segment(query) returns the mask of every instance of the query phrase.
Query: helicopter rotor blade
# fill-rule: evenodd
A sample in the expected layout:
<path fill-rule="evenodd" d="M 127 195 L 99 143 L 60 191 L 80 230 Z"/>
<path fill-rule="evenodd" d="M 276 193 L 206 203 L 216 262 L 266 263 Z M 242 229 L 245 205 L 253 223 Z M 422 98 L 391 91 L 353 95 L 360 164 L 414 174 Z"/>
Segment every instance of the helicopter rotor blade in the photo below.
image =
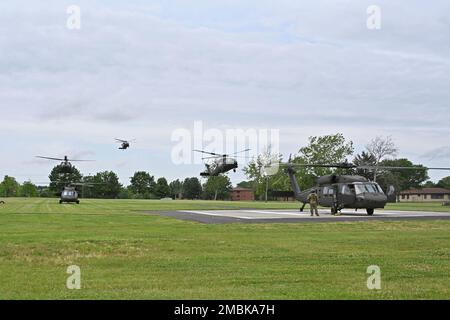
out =
<path fill-rule="evenodd" d="M 378 166 L 380 167 L 372 166 L 356 166 L 356 168 L 361 169 L 366 169 L 371 170 L 375 169 L 382 170 L 450 170 L 450 168 L 446 168 L 442 167 L 443 168 L 435 167 L 423 167 L 419 166 L 403 167 L 398 167 Z"/>
<path fill-rule="evenodd" d="M 210 155 L 222 157 L 223 156 L 227 156 L 225 155 L 220 154 L 209 152 L 208 152 L 201 150 L 192 150 L 195 152 L 199 152 L 204 154 L 208 154 Z"/>
<path fill-rule="evenodd" d="M 65 161 L 65 159 L 57 158 L 48 157 L 40 156 L 34 156 L 37 158 L 50 160 L 61 161 Z"/>
<path fill-rule="evenodd" d="M 251 151 L 251 149 L 244 149 L 246 150 L 239 151 L 231 154 L 231 155 L 235 155 L 246 152 Z"/>

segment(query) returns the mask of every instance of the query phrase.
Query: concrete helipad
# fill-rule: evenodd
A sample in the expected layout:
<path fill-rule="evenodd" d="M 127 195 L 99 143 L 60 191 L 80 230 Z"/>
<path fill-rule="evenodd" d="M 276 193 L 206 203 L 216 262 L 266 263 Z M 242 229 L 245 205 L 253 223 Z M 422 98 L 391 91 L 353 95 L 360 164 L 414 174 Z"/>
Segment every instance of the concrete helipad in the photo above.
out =
<path fill-rule="evenodd" d="M 343 210 L 341 216 L 334 216 L 330 214 L 329 210 L 319 210 L 320 217 L 311 217 L 309 211 L 301 212 L 297 210 L 258 210 L 192 210 L 169 212 L 160 212 L 161 215 L 172 217 L 184 220 L 196 221 L 203 223 L 280 223 L 293 222 L 297 223 L 302 222 L 328 222 L 351 221 L 388 220 L 393 220 L 414 219 L 418 220 L 433 219 L 450 219 L 450 212 L 433 212 L 376 210 L 374 216 L 368 216 L 364 210 L 356 212 L 353 210 Z"/>

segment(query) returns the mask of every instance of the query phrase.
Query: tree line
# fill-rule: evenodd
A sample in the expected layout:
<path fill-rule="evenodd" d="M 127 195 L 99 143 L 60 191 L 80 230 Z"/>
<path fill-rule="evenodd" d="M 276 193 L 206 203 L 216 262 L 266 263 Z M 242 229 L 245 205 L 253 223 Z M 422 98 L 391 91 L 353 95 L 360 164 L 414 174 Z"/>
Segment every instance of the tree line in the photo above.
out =
<path fill-rule="evenodd" d="M 178 179 L 168 183 L 167 179 L 163 177 L 157 179 L 148 172 L 142 171 L 138 171 L 131 177 L 129 186 L 123 186 L 120 182 L 117 174 L 112 171 L 105 171 L 89 176 L 83 176 L 77 168 L 73 166 L 68 167 L 63 165 L 55 166 L 49 176 L 50 182 L 49 187 L 38 186 L 29 181 L 19 184 L 14 177 L 6 176 L 0 184 L 0 197 L 54 197 L 59 196 L 64 187 L 70 185 L 74 185 L 78 192 L 80 197 L 85 198 L 116 199 L 161 199 L 165 198 L 180 199 L 195 199 L 218 200 L 225 200 L 229 198 L 232 188 L 231 180 L 225 176 L 209 177 L 203 185 L 197 177 L 186 178 L 184 181 Z"/>
<path fill-rule="evenodd" d="M 49 176 L 50 182 L 49 187 L 36 186 L 30 181 L 20 184 L 12 177 L 6 176 L 0 184 L 0 197 L 12 197 L 16 196 L 25 197 L 49 197 L 56 196 L 69 184 L 77 182 L 77 189 L 81 197 L 88 198 L 127 199 L 154 199 L 171 198 L 219 200 L 224 200 L 230 197 L 232 186 L 229 178 L 224 175 L 208 178 L 203 185 L 197 177 L 186 178 L 183 182 L 178 179 L 169 183 L 165 177 L 156 178 L 148 172 L 138 171 L 131 177 L 129 186 L 123 186 L 119 181 L 117 174 L 111 171 L 104 171 L 91 176 L 83 176 L 75 166 L 59 165 L 54 167 Z M 390 186 L 394 186 L 397 192 L 412 188 L 433 187 L 440 187 L 450 189 L 450 177 L 445 178 L 436 183 L 429 181 L 427 170 L 383 170 L 383 167 L 422 167 L 403 157 L 397 157 L 398 150 L 390 137 L 377 137 L 371 140 L 360 153 L 355 154 L 353 142 L 346 139 L 341 133 L 331 135 L 309 137 L 307 145 L 300 148 L 297 154 L 292 155 L 291 162 L 295 164 L 330 164 L 346 162 L 350 158 L 352 163 L 358 166 L 362 165 L 375 167 L 375 170 L 368 170 L 354 169 L 350 170 L 315 167 L 298 167 L 296 176 L 301 188 L 306 189 L 314 186 L 318 176 L 337 174 L 354 174 L 363 176 L 372 181 L 377 181 L 385 192 Z M 282 169 L 271 172 L 267 165 L 286 160 L 281 155 L 274 153 L 269 148 L 252 161 L 243 170 L 249 180 L 238 183 L 239 187 L 249 188 L 253 190 L 257 198 L 264 199 L 270 191 L 291 191 L 289 179 Z"/>

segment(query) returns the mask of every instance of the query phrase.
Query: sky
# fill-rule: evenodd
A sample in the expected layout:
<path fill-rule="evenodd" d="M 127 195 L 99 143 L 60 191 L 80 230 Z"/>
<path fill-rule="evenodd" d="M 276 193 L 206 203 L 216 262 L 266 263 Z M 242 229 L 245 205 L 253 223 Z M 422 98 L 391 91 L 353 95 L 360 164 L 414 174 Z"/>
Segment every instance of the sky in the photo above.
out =
<path fill-rule="evenodd" d="M 357 153 L 375 136 L 391 136 L 399 149 L 399 155 L 426 166 L 450 166 L 450 40 L 450 1 L 436 0 L 431 4 L 416 0 L 390 1 L 295 1 L 233 1 L 180 0 L 176 1 L 84 1 L 17 0 L 0 2 L 0 134 L 3 139 L 0 160 L 0 175 L 13 175 L 20 181 L 47 182 L 49 172 L 56 163 L 34 158 L 38 155 L 96 160 L 76 165 L 85 175 L 107 170 L 115 171 L 125 185 L 136 170 L 148 171 L 157 178 L 163 176 L 170 180 L 200 175 L 202 163 L 175 164 L 171 156 L 177 143 L 173 139 L 174 131 L 194 132 L 195 123 L 201 123 L 205 130 L 279 130 L 279 151 L 286 156 L 306 145 L 309 137 L 340 132 L 354 142 Z M 380 8 L 380 29 L 367 28 L 368 7 L 374 4 Z M 66 22 L 72 15 L 66 9 L 74 4 L 81 9 L 80 29 L 69 29 Z M 137 139 L 128 151 L 118 150 L 114 138 Z M 228 174 L 234 183 L 244 180 L 246 175 L 240 171 Z M 448 172 L 429 172 L 434 182 L 446 176 Z"/>

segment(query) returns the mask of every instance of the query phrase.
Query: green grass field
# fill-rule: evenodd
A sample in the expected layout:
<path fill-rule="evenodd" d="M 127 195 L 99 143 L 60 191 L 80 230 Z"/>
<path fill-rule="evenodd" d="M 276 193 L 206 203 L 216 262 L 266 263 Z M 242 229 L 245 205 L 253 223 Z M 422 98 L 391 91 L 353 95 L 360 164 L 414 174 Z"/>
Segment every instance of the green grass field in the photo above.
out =
<path fill-rule="evenodd" d="M 59 205 L 55 199 L 7 199 L 7 203 L 0 206 L 0 299 L 409 299 L 450 299 L 450 220 L 344 222 L 338 223 L 238 224 L 210 225 L 178 220 L 144 212 L 154 210 L 249 208 L 299 208 L 297 203 L 248 203 L 200 201 L 85 200 L 79 205 Z M 366 286 L 368 265 L 379 265 L 382 273 L 382 291 L 369 291 Z M 67 267 L 74 264 L 80 266 L 82 274 L 82 290 L 70 290 L 66 289 Z M 439 204 L 393 204 L 390 209 L 401 210 L 450 211 Z"/>

